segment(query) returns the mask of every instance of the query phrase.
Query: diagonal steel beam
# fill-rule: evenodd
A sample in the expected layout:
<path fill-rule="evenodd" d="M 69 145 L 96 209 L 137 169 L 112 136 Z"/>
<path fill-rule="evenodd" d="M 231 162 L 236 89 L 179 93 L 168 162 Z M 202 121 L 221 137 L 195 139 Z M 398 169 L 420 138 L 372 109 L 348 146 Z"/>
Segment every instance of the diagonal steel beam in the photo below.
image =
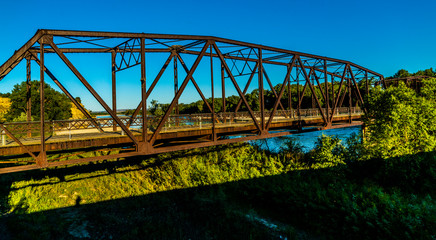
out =
<path fill-rule="evenodd" d="M 290 75 L 292 71 L 295 61 L 296 56 L 294 55 L 291 62 L 289 69 L 288 67 L 287 73 L 283 82 L 281 89 L 277 98 L 274 104 L 273 109 L 266 125 L 266 130 L 269 130 L 269 128 L 271 124 L 278 106 L 283 95 L 284 91 L 286 87 L 286 83 L 289 81 Z"/>
<path fill-rule="evenodd" d="M 307 88 L 307 83 L 308 85 L 307 80 L 304 85 L 303 90 L 302 90 L 300 98 L 298 100 L 298 105 L 301 106 L 305 93 L 305 92 Z M 311 75 L 313 70 L 311 69 L 310 68 L 309 75 L 310 77 Z M 298 72 L 297 74 L 299 74 Z"/>
<path fill-rule="evenodd" d="M 342 95 L 338 105 L 338 107 L 342 107 L 345 97 L 347 94 L 349 90 L 349 80 L 347 80 L 346 83 L 346 87 L 343 94 Z M 339 96 L 342 93 L 339 93 L 338 98 Z"/>
<path fill-rule="evenodd" d="M 256 61 L 256 63 L 251 74 L 243 91 L 244 97 L 247 91 L 248 91 L 249 85 L 250 85 L 255 73 L 256 73 L 257 68 L 258 64 Z M 241 100 L 243 99 L 239 99 L 237 105 L 235 109 L 235 114 L 238 111 L 243 101 Z"/>
<path fill-rule="evenodd" d="M 197 91 L 206 105 L 210 112 L 212 113 L 213 111 L 210 105 L 207 101 L 207 100 L 203 94 L 201 90 L 192 76 L 191 76 L 190 80 L 191 80 L 195 87 Z M 189 73 L 189 69 L 187 67 L 185 63 L 181 57 L 180 54 L 176 53 L 176 55 L 180 62 L 187 74 Z"/>
<path fill-rule="evenodd" d="M 278 98 L 277 92 L 276 91 L 270 80 L 270 79 L 266 71 L 265 72 L 265 68 L 263 68 L 263 73 L 273 93 L 276 99 Z M 285 109 L 282 104 L 283 103 L 279 102 L 279 105 L 282 110 L 285 111 Z M 286 117 L 286 114 L 283 115 Z"/>
<path fill-rule="evenodd" d="M 18 65 L 25 56 L 26 52 L 45 34 L 45 30 L 38 30 L 36 34 L 25 44 L 10 57 L 4 64 L 0 66 L 0 81 L 13 69 L 14 69 L 16 65 Z"/>
<path fill-rule="evenodd" d="M 221 61 L 232 82 L 241 98 L 246 106 L 252 119 L 255 124 L 256 128 L 260 131 L 258 132 L 262 132 L 262 130 L 258 123 L 256 118 L 244 95 L 240 89 L 237 83 L 228 66 L 226 62 L 225 61 L 224 57 L 218 47 L 214 41 L 212 42 L 213 46 Z"/>
<path fill-rule="evenodd" d="M 202 50 L 197 58 L 194 63 L 179 89 L 172 101 L 170 105 L 162 118 L 159 123 L 157 127 L 150 140 L 150 144 L 153 145 L 158 135 L 173 109 L 176 103 L 180 97 L 188 83 L 193 74 L 200 62 L 202 58 L 205 54 L 207 49 L 210 44 L 209 40 L 205 45 L 204 45 Z"/>
<path fill-rule="evenodd" d="M 45 72 L 53 81 L 67 96 L 73 103 L 96 127 L 100 132 L 104 132 L 102 128 L 100 126 L 96 121 L 81 105 L 59 81 L 45 65 L 44 68 Z M 30 52 L 30 54 L 39 66 L 41 64 L 37 56 Z"/>
<path fill-rule="evenodd" d="M 346 64 L 346 68 L 345 66 L 343 73 L 341 77 L 340 85 L 338 91 L 338 95 L 336 96 L 336 100 L 332 109 L 332 112 L 330 122 L 334 121 L 333 120 L 333 118 L 338 102 L 339 101 L 342 88 L 344 79 L 346 74 L 348 64 L 347 66 Z M 333 90 L 333 87 L 332 88 Z"/>
<path fill-rule="evenodd" d="M 172 51 L 170 55 L 164 64 L 160 71 L 152 83 L 150 87 L 147 91 L 145 98 L 148 99 L 149 96 L 158 82 L 165 71 L 167 67 L 175 55 L 174 51 L 173 53 Z M 141 101 L 130 118 L 127 124 L 127 127 L 130 127 L 134 120 L 134 119 L 137 115 L 142 107 L 142 99 Z"/>
<path fill-rule="evenodd" d="M 53 49 L 56 53 L 62 60 L 70 69 L 82 83 L 94 97 L 103 107 L 116 122 L 123 130 L 134 143 L 138 147 L 139 143 L 135 136 L 132 133 L 124 124 L 112 110 L 105 102 L 80 73 L 68 59 L 59 49 L 53 41 L 54 40 L 50 39 L 49 44 Z"/>
<path fill-rule="evenodd" d="M 356 89 L 356 91 L 358 95 L 358 100 L 360 101 L 362 108 L 364 105 L 363 99 L 358 86 L 353 73 L 350 67 L 349 66 L 349 71 L 355 87 Z M 366 114 L 367 112 L 366 108 L 365 107 L 364 110 Z"/>
<path fill-rule="evenodd" d="M 310 78 L 307 74 L 306 70 L 304 69 L 303 64 L 300 58 L 301 57 L 298 57 L 298 61 L 301 67 L 302 67 L 302 71 L 305 77 L 306 81 L 307 82 L 312 93 L 316 101 L 317 105 L 318 108 L 324 121 L 327 126 L 328 122 L 322 109 L 317 96 L 315 94 L 314 88 L 310 82 Z"/>
<path fill-rule="evenodd" d="M 12 139 L 21 147 L 33 158 L 36 160 L 37 160 L 36 154 L 35 156 L 34 153 L 30 151 L 28 147 L 26 146 L 17 138 L 3 125 L 5 124 L 0 123 L 0 127 L 6 134 L 6 135 Z"/>
<path fill-rule="evenodd" d="M 323 91 L 321 85 L 319 81 L 319 77 L 317 76 L 315 70 L 313 73 L 313 77 L 314 76 L 316 81 L 318 85 L 318 89 L 319 87 L 321 94 L 322 92 L 322 96 L 325 102 L 327 103 L 326 96 Z"/>

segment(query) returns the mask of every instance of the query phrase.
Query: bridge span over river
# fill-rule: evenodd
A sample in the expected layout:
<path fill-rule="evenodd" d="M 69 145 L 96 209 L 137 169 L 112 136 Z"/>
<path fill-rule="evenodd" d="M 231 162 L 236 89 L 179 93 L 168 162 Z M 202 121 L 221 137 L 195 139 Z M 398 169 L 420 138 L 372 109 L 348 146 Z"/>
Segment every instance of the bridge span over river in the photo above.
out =
<path fill-rule="evenodd" d="M 383 75 L 348 61 L 266 46 L 210 36 L 51 30 L 38 30 L 35 35 L 0 67 L 0 80 L 7 78 L 9 73 L 23 62 L 28 86 L 27 108 L 23 111 L 27 116 L 27 122 L 0 122 L 2 138 L 0 149 L 0 173 L 13 172 L 94 161 L 160 153 L 286 135 L 298 132 L 359 125 L 362 116 L 366 110 L 362 107 L 374 84 L 385 84 Z M 83 114 L 86 119 L 72 120 L 47 120 L 44 115 L 45 107 L 44 86 L 46 82 L 60 89 Z M 112 86 L 110 102 L 104 99 L 104 94 L 90 74 L 82 70 L 77 55 L 85 59 L 97 55 L 100 60 L 106 58 L 110 64 L 107 68 Z M 137 98 L 128 99 L 138 105 L 131 116 L 117 116 L 117 85 L 126 81 L 137 84 L 132 91 L 138 92 Z M 100 104 L 108 116 L 101 118 L 93 117 L 76 98 L 80 96 L 65 78 L 61 66 L 70 72 L 87 94 Z M 31 97 L 30 89 L 32 63 L 37 65 L 40 85 L 38 93 L 40 98 L 39 110 L 41 114 L 38 121 L 31 121 Z M 193 93 L 198 95 L 205 108 L 199 113 L 180 114 L 179 107 L 182 97 Z M 164 94 L 172 99 L 161 115 L 155 116 L 146 113 L 152 99 L 159 99 Z M 136 71 L 138 78 L 125 80 L 119 77 L 121 72 Z M 237 98 L 237 103 L 229 106 L 229 97 Z M 164 81 L 170 81 L 174 89 L 169 90 Z M 312 105 L 307 106 L 308 98 Z"/>

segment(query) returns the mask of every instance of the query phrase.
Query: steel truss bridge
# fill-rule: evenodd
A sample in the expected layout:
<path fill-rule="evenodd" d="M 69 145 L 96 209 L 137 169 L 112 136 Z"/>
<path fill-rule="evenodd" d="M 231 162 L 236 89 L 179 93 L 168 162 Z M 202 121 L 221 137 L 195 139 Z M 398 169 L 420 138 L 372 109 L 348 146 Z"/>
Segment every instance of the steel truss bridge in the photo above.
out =
<path fill-rule="evenodd" d="M 383 75 L 348 61 L 216 37 L 202 36 L 132 33 L 50 30 L 38 30 L 33 37 L 0 67 L 0 81 L 22 61 L 26 62 L 27 95 L 26 122 L 0 122 L 2 137 L 0 149 L 0 173 L 4 173 L 140 155 L 147 155 L 215 145 L 287 135 L 298 132 L 358 125 L 361 116 L 366 110 L 362 107 L 371 87 L 377 84 L 384 84 Z M 47 121 L 44 116 L 45 102 L 44 84 L 49 81 L 56 85 L 84 115 L 87 119 Z M 100 60 L 106 57 L 108 64 L 107 68 L 111 73 L 111 102 L 104 100 L 97 84 L 91 85 L 90 78 L 69 59 L 78 55 L 85 57 L 98 55 Z M 107 114 L 105 118 L 93 118 L 71 93 L 66 81 L 57 69 L 51 69 L 54 58 L 74 75 L 78 82 L 104 109 Z M 138 98 L 128 100 L 138 104 L 131 116 L 117 116 L 117 73 L 121 71 L 137 71 L 138 78 L 128 80 L 137 84 Z M 186 91 L 189 86 L 198 94 L 205 107 L 203 113 L 179 114 L 179 103 L 181 96 L 193 93 Z M 31 63 L 38 65 L 39 73 L 40 121 L 31 121 Z M 147 105 L 153 97 L 158 97 L 164 93 L 172 98 L 168 108 L 160 117 L 147 114 Z M 228 98 L 231 94 L 237 96 L 238 101 L 235 108 L 228 109 Z M 257 92 L 257 101 L 247 100 L 247 93 L 255 88 Z M 312 107 L 302 109 L 303 100 L 309 96 L 312 101 Z M 168 91 L 168 86 L 160 83 L 170 80 L 175 89 Z M 267 90 L 271 93 L 273 101 L 267 102 L 265 94 Z M 296 95 L 291 89 L 296 87 Z M 91 151 L 95 155 L 85 155 Z"/>

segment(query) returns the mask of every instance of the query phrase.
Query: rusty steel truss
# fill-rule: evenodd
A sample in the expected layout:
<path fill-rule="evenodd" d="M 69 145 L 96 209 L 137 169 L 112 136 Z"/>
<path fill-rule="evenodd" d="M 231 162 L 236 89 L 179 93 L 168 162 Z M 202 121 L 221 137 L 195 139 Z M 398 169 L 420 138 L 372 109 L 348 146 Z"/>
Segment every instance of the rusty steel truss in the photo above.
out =
<path fill-rule="evenodd" d="M 28 92 L 30 88 L 32 61 L 39 66 L 40 98 L 43 104 L 45 98 L 43 88 L 47 76 L 71 101 L 84 115 L 87 119 L 54 122 L 44 119 L 45 104 L 40 105 L 40 121 L 31 122 L 31 107 L 30 96 L 27 101 L 27 123 L 0 123 L 1 130 L 14 144 L 8 148 L 0 149 L 6 159 L 13 159 L 19 156 L 28 160 L 0 169 L 0 173 L 12 172 L 93 161 L 159 153 L 285 135 L 315 126 L 323 129 L 347 125 L 356 117 L 351 113 L 364 105 L 365 96 L 369 94 L 371 86 L 384 80 L 381 74 L 348 61 L 216 37 L 204 36 L 133 33 L 52 30 L 38 30 L 33 37 L 0 67 L 0 81 L 22 61 L 26 60 Z M 101 54 L 111 60 L 112 86 L 112 103 L 106 102 L 84 74 L 72 63 L 67 55 L 84 53 Z M 91 116 L 69 91 L 62 81 L 62 76 L 58 78 L 50 69 L 50 63 L 46 62 L 46 55 L 56 55 L 104 109 L 110 117 L 103 122 Z M 117 116 L 117 73 L 137 66 L 140 71 L 140 78 L 133 80 L 141 83 L 141 99 L 131 99 L 137 102 L 137 107 L 131 116 L 123 118 Z M 168 108 L 161 117 L 147 114 L 147 102 L 170 65 L 173 69 L 174 94 Z M 187 116 L 179 114 L 179 100 L 190 82 L 204 103 L 206 113 Z M 118 134 L 118 137 L 104 137 L 92 140 L 82 139 L 75 141 L 71 139 L 49 142 L 46 134 L 71 128 L 84 129 L 94 129 L 96 134 Z M 75 154 L 90 147 L 100 147 L 104 149 L 122 146 L 117 153 L 64 160 L 50 157 L 52 153 Z M 146 79 L 146 72 L 151 69 L 149 58 L 155 54 L 163 57 L 155 78 Z M 230 112 L 225 106 L 229 88 L 236 92 L 239 99 L 235 109 Z M 305 95 L 311 95 L 313 108 L 311 115 L 304 116 L 301 103 Z M 251 87 L 258 90 L 258 109 L 254 110 L 253 104 L 247 100 L 246 95 Z M 273 94 L 274 100 L 272 105 L 266 110 L 265 93 L 269 88 Z M 201 121 L 197 129 L 180 122 L 189 118 Z M 221 109 L 217 110 L 214 99 L 216 90 L 220 90 Z M 297 85 L 297 96 L 291 96 L 291 87 Z M 210 72 L 207 77 L 197 74 L 200 70 Z M 345 99 L 349 100 L 346 109 L 342 108 Z M 209 87 L 199 86 L 206 81 Z M 280 84 L 274 89 L 273 81 Z M 239 79 L 245 79 L 243 85 Z M 170 131 L 167 126 L 174 126 Z M 207 96 L 213 100 L 208 102 Z M 239 137 L 233 138 L 236 133 Z"/>
<path fill-rule="evenodd" d="M 430 77 L 426 76 L 408 76 L 410 77 L 390 78 L 384 79 L 383 82 L 381 81 L 376 82 L 375 85 L 382 85 L 386 88 L 393 86 L 396 87 L 398 86 L 400 82 L 403 82 L 407 87 L 419 92 L 422 86 L 422 80 Z"/>

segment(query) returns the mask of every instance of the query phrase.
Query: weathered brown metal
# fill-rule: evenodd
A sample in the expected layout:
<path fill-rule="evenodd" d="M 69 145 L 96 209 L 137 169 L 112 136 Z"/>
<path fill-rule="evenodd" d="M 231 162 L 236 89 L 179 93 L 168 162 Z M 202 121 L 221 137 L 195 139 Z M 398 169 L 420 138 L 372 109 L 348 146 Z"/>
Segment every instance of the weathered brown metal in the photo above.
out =
<path fill-rule="evenodd" d="M 348 79 L 347 83 L 348 87 L 348 94 L 349 104 L 348 108 L 349 114 L 349 121 L 350 123 L 352 122 L 351 113 L 352 103 L 352 99 L 351 95 L 352 97 L 351 81 Z M 349 74 L 351 71 L 349 65 L 348 66 Z"/>
<path fill-rule="evenodd" d="M 258 68 L 258 64 L 257 62 L 253 69 L 248 80 L 246 85 L 243 91 L 244 96 L 247 92 L 253 78 L 256 72 L 257 66 Z M 243 101 L 244 100 L 240 99 L 239 100 L 237 104 L 234 113 L 238 112 L 239 109 Z"/>
<path fill-rule="evenodd" d="M 210 105 L 205 97 L 202 92 L 200 88 L 192 76 L 191 75 L 190 79 L 195 87 L 200 96 L 207 107 L 208 108 L 211 113 L 212 111 L 212 109 Z M 180 62 L 187 74 L 189 73 L 189 69 L 187 67 L 185 63 L 181 57 L 177 52 L 176 55 Z"/>
<path fill-rule="evenodd" d="M 31 97 L 31 59 L 29 56 L 26 60 L 26 91 L 27 89 L 26 96 L 26 106 L 27 110 L 26 112 L 27 122 L 33 121 L 31 119 L 31 102 L 32 104 Z M 27 137 L 31 137 L 31 133 L 30 128 L 27 133 Z"/>
<path fill-rule="evenodd" d="M 142 144 L 139 148 L 138 151 L 145 153 L 149 151 L 148 139 L 148 135 L 147 114 L 147 105 L 146 86 L 146 81 L 145 50 L 145 39 L 141 38 L 140 42 L 141 48 L 141 80 L 140 78 L 141 84 L 141 88 L 142 116 L 142 138 L 141 140 Z"/>
<path fill-rule="evenodd" d="M 365 105 L 364 104 L 364 102 L 358 86 L 353 73 L 351 69 L 349 67 L 349 70 L 351 77 L 352 80 L 355 88 L 356 93 L 357 91 L 358 101 L 360 101 L 361 106 Z M 365 112 L 367 111 L 365 110 L 367 109 L 363 108 Z"/>
<path fill-rule="evenodd" d="M 303 90 L 301 92 L 301 96 L 299 97 L 298 104 L 300 107 L 301 109 L 301 105 L 303 101 L 303 100 L 307 87 L 308 84 L 306 80 L 305 83 L 303 87 Z M 311 69 L 309 73 L 309 76 L 311 76 L 313 69 Z"/>
<path fill-rule="evenodd" d="M 240 97 L 243 101 L 247 108 L 254 123 L 260 132 L 262 131 L 261 128 L 258 123 L 255 116 L 244 95 L 240 89 L 235 79 L 225 61 L 223 56 L 221 52 L 217 46 L 215 42 L 212 42 L 213 46 L 221 61 L 234 86 L 236 89 Z"/>
<path fill-rule="evenodd" d="M 116 90 L 116 53 L 117 52 L 113 51 L 111 53 L 111 60 L 112 78 L 112 110 L 117 113 Z M 113 124 L 113 131 L 117 131 L 117 125 L 115 124 Z"/>
<path fill-rule="evenodd" d="M 173 62 L 174 64 L 174 94 L 175 96 L 178 90 L 178 72 L 177 61 L 178 63 L 177 57 L 179 56 L 175 55 L 174 58 Z M 176 115 L 179 114 L 179 105 L 178 100 L 175 107 L 175 113 Z"/>
<path fill-rule="evenodd" d="M 32 151 L 29 150 L 27 146 L 26 146 L 17 138 L 1 123 L 0 124 L 0 128 L 4 131 L 7 136 L 11 138 L 22 148 L 33 158 L 36 160 L 37 160 L 37 158 Z"/>
<path fill-rule="evenodd" d="M 326 111 L 327 127 L 330 127 L 331 125 L 330 116 L 329 118 L 330 106 L 330 101 L 329 96 L 328 83 L 327 66 L 327 62 L 328 61 L 324 60 L 324 77 L 325 83 L 325 94 L 326 100 L 325 98 L 326 104 Z M 332 84 L 332 88 L 333 90 L 333 86 Z"/>
<path fill-rule="evenodd" d="M 36 34 L 25 44 L 18 50 L 1 66 L 0 67 L 0 80 L 2 80 L 15 66 L 19 64 L 24 57 L 28 49 L 32 47 L 45 33 L 45 31 L 43 30 L 38 30 Z"/>
<path fill-rule="evenodd" d="M 332 119 L 335 113 L 336 108 L 339 101 L 340 95 L 342 88 L 343 82 L 347 71 L 347 67 L 345 67 L 342 75 L 338 91 L 338 95 L 337 96 L 336 101 L 334 101 L 334 105 L 332 109 L 332 114 L 330 122 L 332 122 Z M 334 92 L 333 95 L 333 99 L 335 99 L 334 96 Z"/>
<path fill-rule="evenodd" d="M 319 77 L 317 76 L 315 71 L 313 71 L 313 75 L 317 84 L 318 87 L 320 91 L 325 102 L 327 102 L 327 98 L 321 87 L 321 85 L 319 81 Z"/>
<path fill-rule="evenodd" d="M 287 73 L 284 80 L 279 94 L 277 98 L 273 107 L 273 109 L 269 117 L 269 119 L 266 126 L 266 130 L 268 130 L 272 121 L 273 121 L 274 117 L 274 115 L 280 102 L 284 92 L 284 90 L 286 87 L 286 82 L 288 82 L 293 68 L 295 63 L 295 60 L 296 56 L 294 56 L 291 61 L 290 66 L 287 71 Z"/>
<path fill-rule="evenodd" d="M 355 120 L 357 116 L 351 115 L 351 102 L 348 111 L 340 108 L 347 93 L 350 102 L 353 94 L 362 105 L 363 99 L 357 83 L 363 79 L 368 83 L 368 77 L 377 78 L 386 85 L 382 75 L 347 61 L 215 37 L 159 34 L 95 32 L 81 31 L 39 30 L 35 36 L 30 40 L 5 63 L 0 68 L 0 80 L 24 58 L 39 61 L 36 55 L 40 54 L 43 62 L 43 55 L 54 53 L 60 57 L 86 88 L 110 115 L 111 119 L 97 121 L 88 115 L 88 119 L 66 122 L 50 123 L 50 127 L 59 131 L 63 129 L 88 129 L 92 126 L 110 128 L 115 132 L 118 125 L 128 136 L 108 137 L 55 143 L 52 139 L 47 142 L 43 135 L 48 123 L 43 119 L 39 121 L 41 137 L 39 144 L 31 145 L 27 141 L 6 147 L 0 147 L 0 153 L 12 154 L 40 152 L 37 158 L 37 165 L 22 166 L 7 170 L 0 168 L 0 172 L 35 169 L 44 166 L 54 166 L 128 156 L 150 154 L 226 143 L 274 136 L 269 130 L 297 129 L 304 130 L 302 126 L 311 126 L 336 127 L 345 120 Z M 89 83 L 66 57 L 65 53 L 89 53 L 112 54 L 112 109 L 108 106 Z M 137 66 L 141 65 L 141 101 L 130 118 L 120 119 L 116 114 L 116 72 Z M 165 123 L 182 118 L 177 109 L 179 99 L 190 80 L 210 112 L 205 115 L 191 116 L 193 120 L 200 118 L 210 121 L 207 126 L 196 130 L 177 129 L 168 131 Z M 163 117 L 159 119 L 147 115 L 147 100 L 172 60 L 174 60 L 174 88 L 176 93 Z M 76 149 L 105 145 L 119 146 L 127 143 L 131 152 L 108 156 L 47 163 L 46 155 L 49 151 Z M 193 76 L 202 58 L 208 54 L 210 59 L 212 105 L 203 94 L 206 90 L 199 87 Z M 148 89 L 146 88 L 145 53 L 170 53 L 169 57 Z M 240 96 L 235 113 L 226 113 L 225 72 Z M 275 89 L 264 68 L 268 64 L 286 67 L 286 74 L 280 91 Z M 213 62 L 219 58 L 221 66 L 222 109 L 215 111 L 215 104 Z M 260 111 L 255 113 L 245 97 L 253 77 L 257 72 L 258 78 Z M 42 83 L 44 71 L 75 104 L 80 106 L 71 95 L 44 65 L 40 63 Z M 272 109 L 265 110 L 264 77 L 271 89 L 275 101 Z M 308 87 L 317 110 L 302 109 L 303 98 Z M 292 109 L 291 85 L 297 83 L 297 115 Z M 179 60 L 187 75 L 179 89 L 177 66 Z M 196 56 L 196 60 L 189 70 L 180 55 L 188 54 Z M 242 92 L 235 78 L 245 75 L 251 75 Z M 232 134 L 252 134 L 253 136 L 236 139 L 225 139 L 221 138 Z M 286 87 L 288 91 L 288 111 L 281 102 Z M 325 108 L 321 107 L 320 100 L 315 93 L 316 88 L 321 90 L 322 98 L 325 102 Z M 341 78 L 338 94 L 335 99 L 335 78 Z M 328 76 L 331 76 L 332 100 L 330 113 L 330 99 Z M 225 122 L 226 118 L 236 119 L 245 123 L 232 122 L 228 127 Z M 299 74 L 303 75 L 305 84 L 301 93 Z M 247 107 L 247 113 L 238 112 L 242 103 Z M 320 77 L 325 78 L 325 89 L 321 89 Z M 320 115 L 323 117 L 306 119 L 308 114 Z M 199 141 L 195 144 L 189 144 L 178 140 Z M 342 93 L 343 81 L 347 81 L 347 89 Z M 20 123 L 13 131 L 18 131 L 25 126 Z M 133 124 L 142 128 L 135 130 L 128 129 Z M 80 47 L 63 47 L 68 44 L 72 45 L 81 43 Z M 27 80 L 30 80 L 30 65 L 27 70 Z M 55 39 L 67 39 L 57 45 Z M 27 130 L 36 128 L 27 123 Z M 344 68 L 343 74 L 339 75 L 338 70 Z M 142 108 L 142 116 L 136 117 Z M 334 116 L 335 110 L 342 114 Z M 100 41 L 111 40 L 110 44 Z M 285 136 L 289 131 L 280 132 Z M 43 44 L 34 46 L 37 41 Z M 87 113 L 85 109 L 78 107 L 83 112 Z M 176 115 L 170 116 L 175 109 Z M 202 51 L 196 50 L 202 45 Z M 230 62 L 231 66 L 227 65 L 226 61 Z M 281 119 L 278 115 L 286 116 Z M 217 122 L 217 115 L 221 121 Z"/>
<path fill-rule="evenodd" d="M 41 167 L 46 167 L 47 165 L 46 147 L 45 140 L 45 91 L 44 70 L 44 46 L 46 39 L 47 38 L 42 38 L 39 40 L 40 48 L 40 89 L 39 87 L 40 95 L 40 138 L 41 142 L 40 147 L 40 151 L 38 156 L 36 160 L 36 164 Z"/>
<path fill-rule="evenodd" d="M 161 69 L 160 70 L 158 74 L 152 83 L 146 94 L 146 97 L 144 98 L 148 99 L 149 96 L 158 82 L 161 77 L 165 71 L 170 62 L 175 55 L 174 51 L 173 53 L 172 51 L 170 55 L 168 58 Z M 133 120 L 137 115 L 142 107 L 143 102 L 141 100 L 131 117 L 129 122 L 127 125 L 127 127 L 131 127 L 130 126 L 133 122 Z"/>
<path fill-rule="evenodd" d="M 264 93 L 263 80 L 263 73 L 262 50 L 260 47 L 258 50 L 258 80 L 259 94 L 259 98 L 261 118 L 261 130 L 260 134 L 266 134 L 265 129 L 265 113 L 264 115 L 265 109 Z"/>
<path fill-rule="evenodd" d="M 91 120 L 92 122 L 97 128 L 100 132 L 103 132 L 102 128 L 101 128 L 95 120 L 86 110 L 71 94 L 60 82 L 46 66 L 44 66 L 44 71 L 61 90 L 80 111 L 85 115 L 87 119 Z M 30 53 L 35 61 L 38 65 L 41 65 L 41 63 L 37 57 L 38 56 L 33 55 L 33 53 Z"/>
<path fill-rule="evenodd" d="M 180 97 L 198 65 L 205 54 L 208 47 L 210 43 L 206 42 L 200 54 L 195 61 L 189 72 L 185 78 L 179 90 L 176 95 L 173 99 L 168 109 L 160 121 L 157 128 L 153 134 L 150 141 L 151 145 L 153 145 L 166 120 L 167 120 L 174 107 L 176 103 Z"/>
<path fill-rule="evenodd" d="M 271 90 L 273 93 L 276 99 L 278 98 L 277 92 L 276 91 L 270 80 L 270 79 L 267 73 L 263 67 L 263 73 L 268 84 L 270 86 Z M 279 105 L 282 110 L 285 111 L 285 108 L 283 106 L 281 102 L 279 102 Z"/>
<path fill-rule="evenodd" d="M 263 50 L 274 51 L 280 53 L 286 53 L 310 58 L 325 59 L 329 61 L 338 62 L 345 64 L 350 64 L 351 66 L 365 70 L 375 75 L 382 76 L 382 75 L 351 62 L 328 57 L 324 57 L 317 55 L 294 51 L 282 49 L 266 46 L 239 41 L 233 40 L 210 36 L 181 35 L 165 34 L 132 33 L 112 32 L 79 31 L 63 30 L 38 30 L 37 34 L 46 34 L 54 36 L 68 36 L 91 37 L 97 37 L 120 38 L 139 38 L 143 37 L 149 39 L 173 39 L 196 40 L 211 40 L 215 42 L 219 42 L 241 46 L 253 48 L 262 48 Z"/>
<path fill-rule="evenodd" d="M 130 138 L 135 144 L 137 146 L 139 145 L 137 140 L 136 139 L 127 127 L 121 122 L 117 116 L 104 101 L 99 95 L 86 80 L 74 66 L 62 52 L 60 52 L 56 45 L 53 41 L 50 41 L 50 45 L 54 50 L 57 54 L 70 69 L 82 83 L 94 97 L 103 107 L 108 113 L 122 129 Z"/>
<path fill-rule="evenodd" d="M 318 99 L 316 95 L 315 95 L 315 91 L 311 83 L 310 82 L 310 78 L 307 74 L 304 68 L 302 68 L 302 71 L 305 77 L 306 81 L 308 84 L 313 96 L 315 96 L 315 100 L 316 100 L 317 106 L 320 112 L 322 117 L 326 124 L 328 123 L 328 122 L 325 116 L 324 111 L 322 111 L 322 109 Z M 301 67 L 303 64 L 300 57 L 297 58 L 299 59 L 297 59 Z"/>
<path fill-rule="evenodd" d="M 211 115 L 212 123 L 212 136 L 211 138 L 213 142 L 215 142 L 217 141 L 216 128 L 216 124 L 215 107 L 214 88 L 213 66 L 213 60 L 212 51 L 213 53 L 212 47 L 213 46 L 209 45 L 210 50 L 210 63 L 211 81 L 211 89 L 212 107 L 212 111 Z"/>
<path fill-rule="evenodd" d="M 299 79 L 300 71 L 297 64 L 296 68 L 296 72 L 297 92 L 298 101 L 297 102 L 297 110 L 298 120 L 299 130 L 301 131 L 302 126 L 301 125 L 301 103 L 300 99 L 301 99 L 300 87 L 300 83 Z"/>
<path fill-rule="evenodd" d="M 221 81 L 222 97 L 222 112 L 225 113 L 226 111 L 226 103 L 225 98 L 226 100 L 225 89 L 225 84 L 224 67 L 222 63 L 221 66 Z"/>

